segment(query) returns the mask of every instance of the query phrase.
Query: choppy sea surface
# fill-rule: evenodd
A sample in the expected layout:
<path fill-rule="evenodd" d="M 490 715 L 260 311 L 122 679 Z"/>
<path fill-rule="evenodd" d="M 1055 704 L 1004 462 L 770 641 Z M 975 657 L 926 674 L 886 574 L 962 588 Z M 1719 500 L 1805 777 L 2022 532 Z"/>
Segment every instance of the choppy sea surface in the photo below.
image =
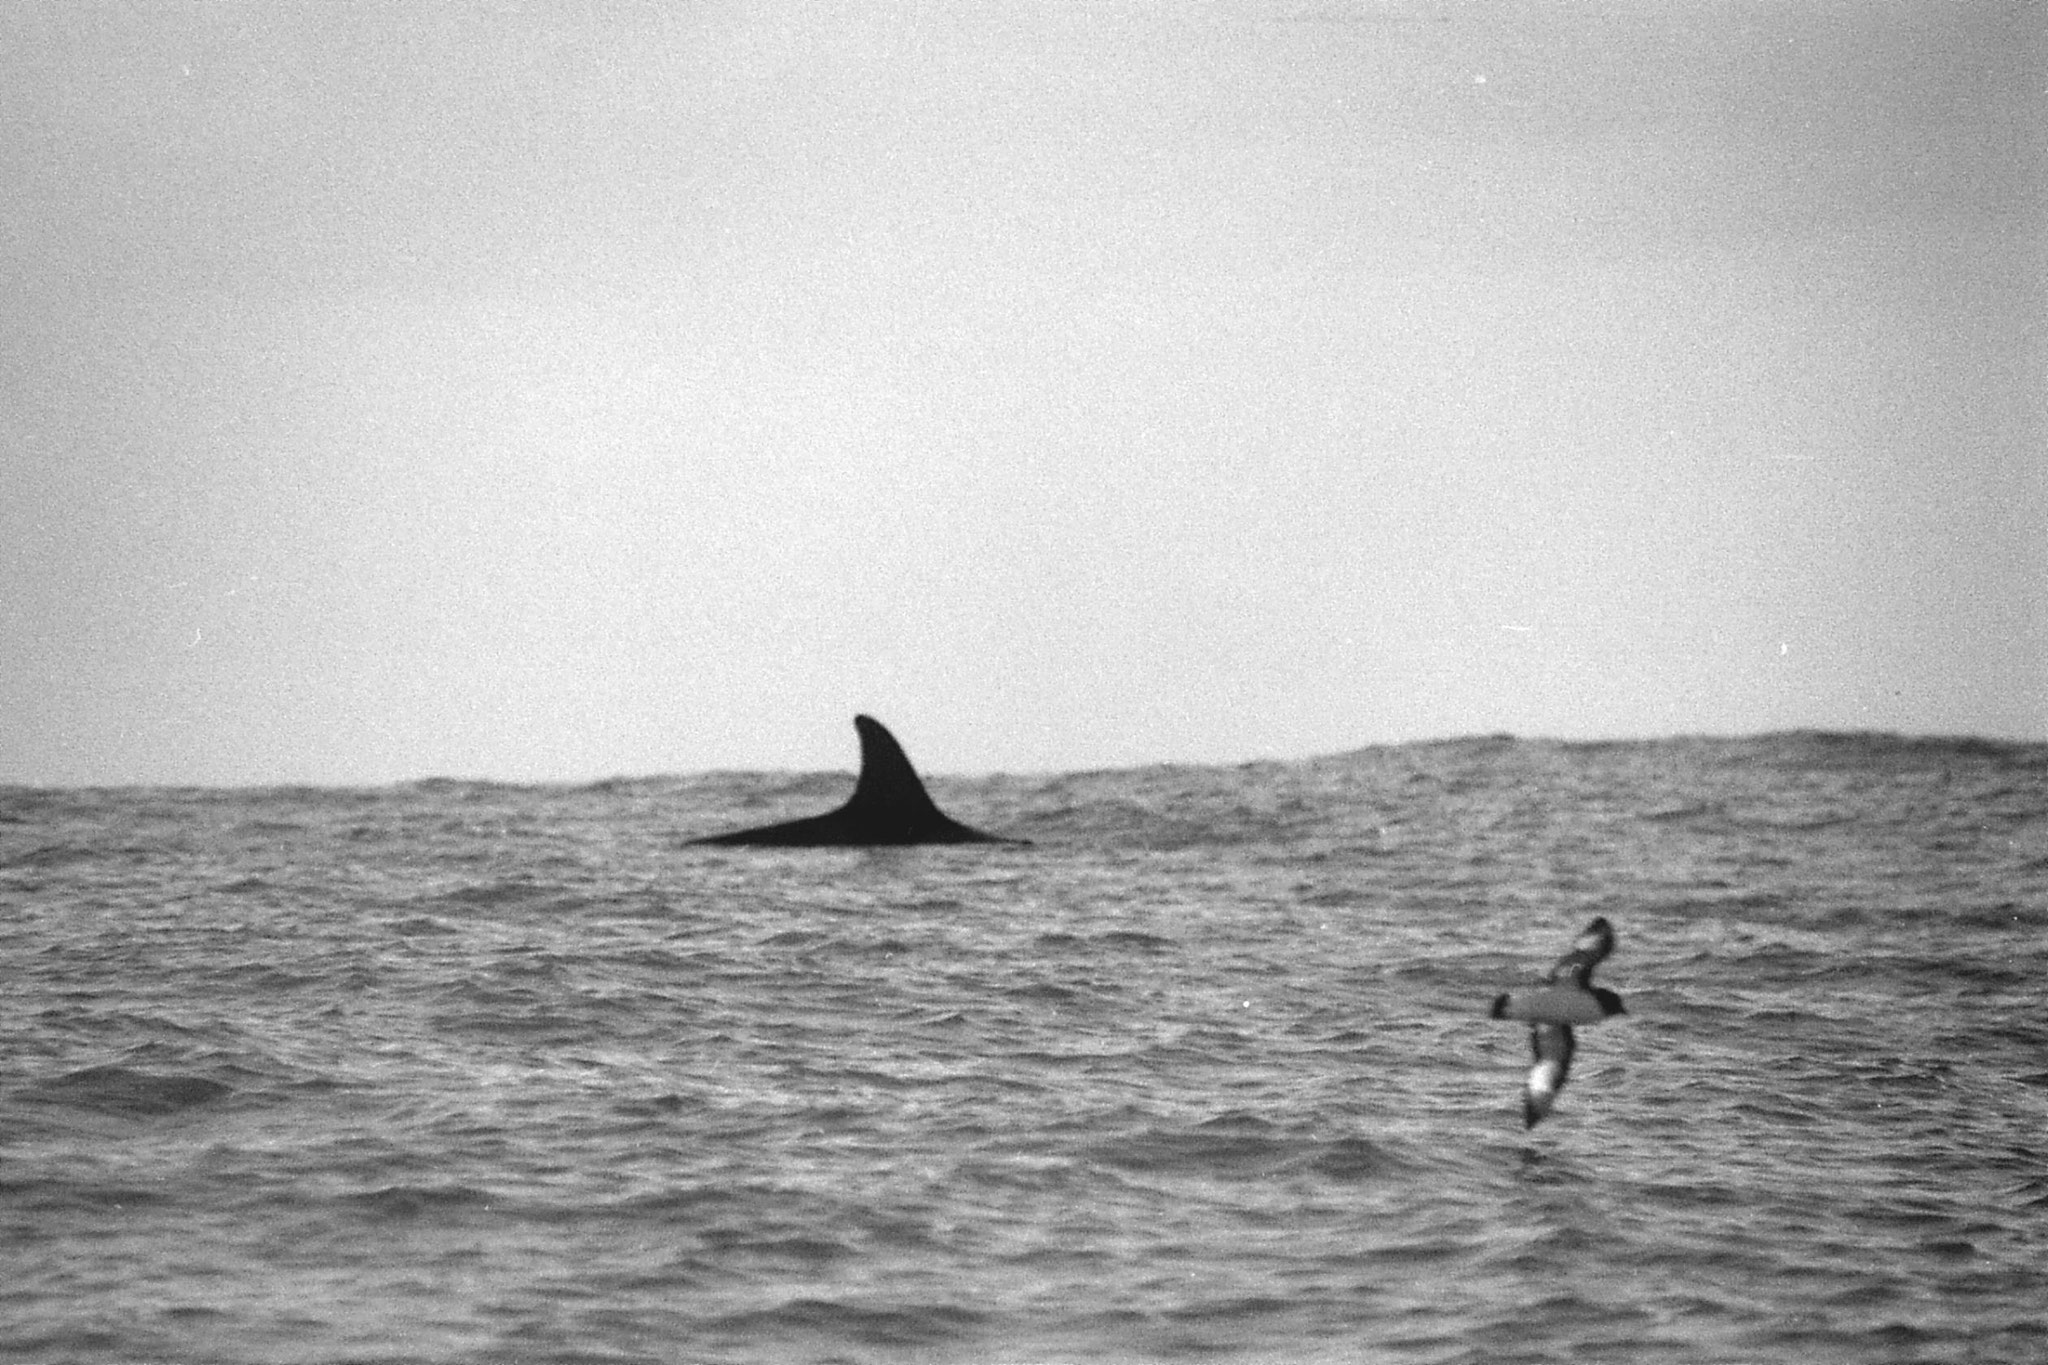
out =
<path fill-rule="evenodd" d="M 688 847 L 686 837 L 825 810 L 850 789 L 847 774 L 725 774 L 535 787 L 438 780 L 369 790 L 0 790 L 0 1360 L 47 1362 L 1391 1361 L 1398 1362 L 2043 1361 L 2048 1340 L 2048 746 L 1803 733 L 1741 739 L 1569 745 L 1498 738 L 1370 749 L 1316 761 L 931 781 L 952 815 L 1035 844 L 862 851 Z M 1524 1028 L 1486 1017 L 1495 991 L 1536 978 L 1594 913 L 1620 934 L 1599 979 L 1626 996 L 1629 1016 L 1581 1031 L 1573 1078 L 1549 1122 L 1523 1131 Z"/>

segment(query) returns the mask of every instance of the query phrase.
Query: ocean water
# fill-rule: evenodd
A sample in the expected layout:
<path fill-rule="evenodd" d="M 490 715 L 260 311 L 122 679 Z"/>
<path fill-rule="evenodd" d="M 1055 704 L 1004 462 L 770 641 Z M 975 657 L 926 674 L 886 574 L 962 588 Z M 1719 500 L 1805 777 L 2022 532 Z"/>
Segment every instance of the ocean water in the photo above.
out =
<path fill-rule="evenodd" d="M 1753 739 L 1574 745 L 1491 739 L 1371 749 L 1311 762 L 932 781 L 951 814 L 1035 846 L 811 851 L 686 846 L 685 837 L 823 810 L 846 794 L 848 776 L 728 774 L 531 787 L 437 780 L 374 790 L 0 790 L 0 1360 L 45 1362 L 1554 1361 L 2043 1361 L 2048 1341 L 2048 746 L 1794 733 Z M 1485 1017 L 1495 991 L 1537 977 L 1594 913 L 1620 935 L 1599 979 L 1626 997 L 1630 1015 L 1581 1032 L 1573 1079 L 1547 1124 L 1520 1126 L 1526 1031 Z"/>

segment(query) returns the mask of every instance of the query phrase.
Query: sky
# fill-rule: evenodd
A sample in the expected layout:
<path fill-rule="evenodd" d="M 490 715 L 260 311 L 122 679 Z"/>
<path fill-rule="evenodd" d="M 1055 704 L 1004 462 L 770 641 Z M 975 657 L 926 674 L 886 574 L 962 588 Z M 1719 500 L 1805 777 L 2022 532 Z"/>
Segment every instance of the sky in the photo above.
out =
<path fill-rule="evenodd" d="M 857 710 L 884 718 L 927 772 L 1025 772 L 1287 758 L 1476 733 L 1588 740 L 1821 728 L 2048 739 L 2048 297 L 2048 11 L 1991 0 L 1479 5 L 1433 1 L 504 0 L 500 3 L 20 0 L 0 20 L 0 782 L 32 784 L 369 784 L 438 776 L 548 782 L 709 770 L 850 768 Z"/>

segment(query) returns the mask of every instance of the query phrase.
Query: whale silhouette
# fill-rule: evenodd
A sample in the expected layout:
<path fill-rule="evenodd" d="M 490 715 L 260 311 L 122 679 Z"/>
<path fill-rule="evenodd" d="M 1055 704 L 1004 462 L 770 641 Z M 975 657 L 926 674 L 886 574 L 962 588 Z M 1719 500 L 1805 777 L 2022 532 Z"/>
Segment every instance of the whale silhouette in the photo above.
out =
<path fill-rule="evenodd" d="M 861 768 L 854 793 L 841 807 L 823 814 L 782 823 L 694 839 L 692 844 L 778 846 L 861 846 L 954 843 L 995 843 L 1028 844 L 1027 840 L 992 835 L 957 822 L 938 809 L 899 743 L 881 723 L 864 714 L 853 718 L 861 743 Z"/>

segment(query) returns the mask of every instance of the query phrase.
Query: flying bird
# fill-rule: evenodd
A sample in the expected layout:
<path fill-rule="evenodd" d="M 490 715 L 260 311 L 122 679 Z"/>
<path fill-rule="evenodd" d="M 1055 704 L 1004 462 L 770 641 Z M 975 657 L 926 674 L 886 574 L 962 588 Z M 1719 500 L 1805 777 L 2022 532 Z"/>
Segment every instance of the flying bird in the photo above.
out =
<path fill-rule="evenodd" d="M 1523 1109 L 1525 1127 L 1531 1128 L 1548 1116 L 1566 1082 L 1575 1048 L 1572 1025 L 1596 1023 L 1626 1012 L 1621 997 L 1613 991 L 1591 985 L 1593 970 L 1613 951 L 1615 934 L 1605 917 L 1596 917 L 1579 935 L 1568 952 L 1557 960 L 1541 986 L 1498 994 L 1491 1007 L 1491 1018 L 1528 1021 L 1534 1062 L 1526 1082 Z"/>

